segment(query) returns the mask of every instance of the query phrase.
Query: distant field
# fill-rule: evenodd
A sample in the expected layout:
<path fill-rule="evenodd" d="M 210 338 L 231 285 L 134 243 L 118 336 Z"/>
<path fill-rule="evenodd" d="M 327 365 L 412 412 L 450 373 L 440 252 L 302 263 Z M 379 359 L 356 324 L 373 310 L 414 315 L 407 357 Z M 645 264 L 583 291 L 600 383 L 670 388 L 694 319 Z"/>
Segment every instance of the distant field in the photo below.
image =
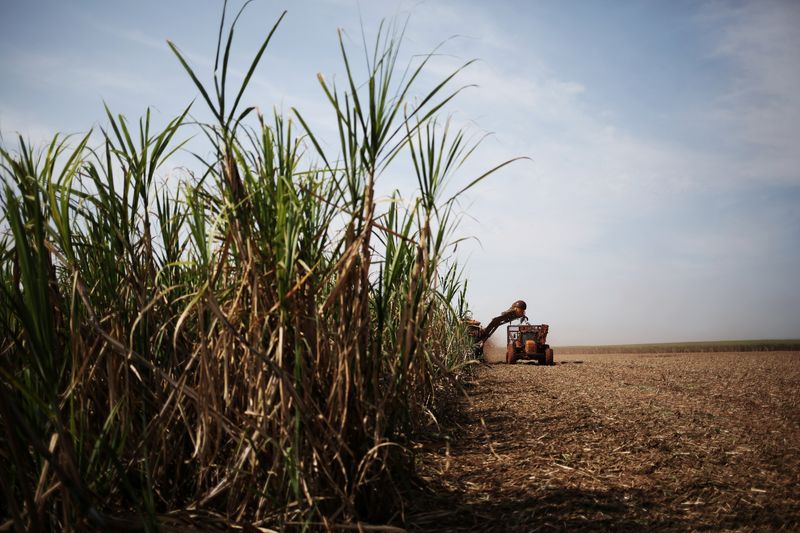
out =
<path fill-rule="evenodd" d="M 747 340 L 665 343 L 580 346 L 569 346 L 553 347 L 557 354 L 600 354 L 623 353 L 677 353 L 700 352 L 739 352 L 762 351 L 800 351 L 800 339 L 783 339 L 781 340 Z"/>

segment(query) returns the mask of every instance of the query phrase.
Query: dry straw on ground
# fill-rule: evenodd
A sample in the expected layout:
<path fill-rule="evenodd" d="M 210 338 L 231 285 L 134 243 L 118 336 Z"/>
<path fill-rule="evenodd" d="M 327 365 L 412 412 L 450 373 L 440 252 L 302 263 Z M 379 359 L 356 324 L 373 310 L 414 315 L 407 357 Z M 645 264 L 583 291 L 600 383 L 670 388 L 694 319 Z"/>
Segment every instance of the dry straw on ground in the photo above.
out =
<path fill-rule="evenodd" d="M 494 365 L 481 369 L 467 399 L 460 406 L 464 414 L 452 420 L 449 436 L 429 441 L 419 463 L 426 481 L 414 495 L 408 522 L 420 530 L 451 531 L 530 531 L 559 529 L 650 530 L 797 529 L 800 525 L 800 367 L 799 352 L 615 355 L 570 355 L 553 367 Z"/>

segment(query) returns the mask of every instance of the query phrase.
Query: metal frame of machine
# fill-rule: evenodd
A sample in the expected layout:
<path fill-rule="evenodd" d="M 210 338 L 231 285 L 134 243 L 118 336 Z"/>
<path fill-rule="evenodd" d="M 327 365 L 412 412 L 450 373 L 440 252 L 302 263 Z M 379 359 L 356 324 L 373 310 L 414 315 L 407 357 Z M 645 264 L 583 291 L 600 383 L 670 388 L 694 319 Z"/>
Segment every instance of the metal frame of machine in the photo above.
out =
<path fill-rule="evenodd" d="M 553 350 L 546 342 L 549 326 L 546 324 L 520 324 L 507 326 L 507 337 L 506 362 L 510 364 L 514 364 L 518 361 L 523 360 L 532 360 L 544 365 L 554 365 Z"/>

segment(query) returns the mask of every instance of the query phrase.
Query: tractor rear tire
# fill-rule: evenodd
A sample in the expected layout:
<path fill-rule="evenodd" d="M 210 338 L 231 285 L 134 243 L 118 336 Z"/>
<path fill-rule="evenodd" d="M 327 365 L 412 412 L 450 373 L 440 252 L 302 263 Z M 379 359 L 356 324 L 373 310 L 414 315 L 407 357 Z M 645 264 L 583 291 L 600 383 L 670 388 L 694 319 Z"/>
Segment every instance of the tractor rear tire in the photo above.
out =
<path fill-rule="evenodd" d="M 549 348 L 547 348 L 545 352 L 545 365 L 550 366 L 554 365 L 553 349 Z"/>

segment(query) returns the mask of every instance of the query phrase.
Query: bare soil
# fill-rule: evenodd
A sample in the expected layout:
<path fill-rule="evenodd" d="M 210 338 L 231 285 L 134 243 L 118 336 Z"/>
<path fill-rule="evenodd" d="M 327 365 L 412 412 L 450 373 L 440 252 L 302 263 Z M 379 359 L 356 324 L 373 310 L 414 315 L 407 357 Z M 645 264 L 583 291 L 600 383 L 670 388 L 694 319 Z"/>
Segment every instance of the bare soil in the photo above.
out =
<path fill-rule="evenodd" d="M 452 419 L 442 422 L 440 432 L 421 444 L 417 468 L 421 482 L 405 512 L 407 528 L 422 531 L 527 531 L 573 529 L 618 530 L 800 530 L 800 352 L 747 353 L 568 355 L 549 368 L 531 364 L 485 365 L 476 372 L 466 397 L 457 401 Z"/>

